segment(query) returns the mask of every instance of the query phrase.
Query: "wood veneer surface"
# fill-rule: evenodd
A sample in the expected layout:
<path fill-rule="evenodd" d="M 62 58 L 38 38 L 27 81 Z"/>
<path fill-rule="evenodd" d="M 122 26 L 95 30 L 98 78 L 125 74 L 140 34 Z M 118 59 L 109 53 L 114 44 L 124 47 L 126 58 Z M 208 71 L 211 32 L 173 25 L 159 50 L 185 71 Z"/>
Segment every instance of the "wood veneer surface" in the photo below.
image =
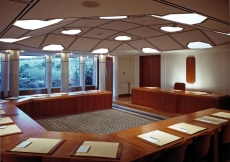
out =
<path fill-rule="evenodd" d="M 227 109 L 230 105 L 229 101 L 230 99 L 229 95 L 219 94 L 210 94 L 208 93 L 204 95 L 199 95 L 191 93 L 191 91 L 175 91 L 166 89 L 156 88 L 153 89 L 141 87 L 139 88 L 133 88 L 132 91 L 132 104 L 135 104 L 150 107 L 157 110 L 160 110 L 174 113 L 185 114 L 202 110 L 207 109 L 212 107 L 219 108 Z"/>

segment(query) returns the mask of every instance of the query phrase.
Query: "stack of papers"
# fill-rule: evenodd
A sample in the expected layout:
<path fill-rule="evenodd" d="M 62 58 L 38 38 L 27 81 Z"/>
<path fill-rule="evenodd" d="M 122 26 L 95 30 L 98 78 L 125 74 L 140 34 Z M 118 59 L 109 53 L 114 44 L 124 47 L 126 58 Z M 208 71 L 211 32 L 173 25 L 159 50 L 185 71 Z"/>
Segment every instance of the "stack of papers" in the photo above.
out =
<path fill-rule="evenodd" d="M 180 123 L 172 125 L 168 127 L 166 127 L 183 133 L 189 134 L 192 135 L 190 134 L 194 134 L 201 131 L 207 129 L 205 128 L 194 125 L 185 123 Z"/>
<path fill-rule="evenodd" d="M 183 137 L 179 137 L 165 132 L 159 130 L 155 130 L 155 131 L 150 132 L 136 136 L 140 139 L 158 146 L 162 146 L 175 141 L 180 139 Z"/>
<path fill-rule="evenodd" d="M 194 119 L 194 120 L 206 123 L 217 125 L 221 124 L 228 121 L 228 120 L 217 118 L 209 116 L 205 116 L 198 118 Z"/>
<path fill-rule="evenodd" d="M 230 118 L 230 113 L 223 112 L 219 112 L 217 113 L 211 114 L 211 115 L 225 118 Z"/>

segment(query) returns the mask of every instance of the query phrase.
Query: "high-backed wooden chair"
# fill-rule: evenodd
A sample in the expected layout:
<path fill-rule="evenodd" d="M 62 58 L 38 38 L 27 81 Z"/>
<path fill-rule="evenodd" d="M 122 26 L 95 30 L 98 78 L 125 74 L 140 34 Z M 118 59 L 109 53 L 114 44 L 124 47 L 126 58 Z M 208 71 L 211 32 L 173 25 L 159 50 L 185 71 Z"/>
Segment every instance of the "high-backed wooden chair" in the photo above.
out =
<path fill-rule="evenodd" d="M 207 131 L 209 132 L 204 132 L 204 133 L 193 138 L 193 143 L 187 147 L 186 154 L 186 159 L 193 160 L 191 161 L 196 161 L 196 159 L 206 156 L 209 152 L 211 144 L 211 141 L 212 131 Z M 208 158 L 209 158 L 209 161 L 212 157 L 211 153 Z"/>
<path fill-rule="evenodd" d="M 185 86 L 186 88 L 185 83 L 176 82 L 174 85 L 174 89 L 178 90 L 182 90 L 185 91 Z"/>
<path fill-rule="evenodd" d="M 2 154 L 2 161 L 5 162 L 42 162 L 42 157 L 40 156 L 26 156 L 15 154 Z"/>
<path fill-rule="evenodd" d="M 222 144 L 226 144 L 230 143 L 230 124 L 226 125 L 225 124 L 222 128 Z"/>
<path fill-rule="evenodd" d="M 196 159 L 197 158 L 202 157 L 206 155 L 207 155 L 208 152 L 210 147 L 210 141 L 212 133 L 211 131 L 207 132 L 206 132 L 200 135 L 195 137 L 193 141 L 195 152 L 194 150 L 195 154 Z"/>
<path fill-rule="evenodd" d="M 186 144 L 185 146 L 186 141 L 182 141 L 184 142 L 181 142 L 177 144 L 173 145 L 169 147 L 164 150 L 163 155 L 160 161 L 165 162 L 183 162 L 185 157 L 185 150 Z"/>

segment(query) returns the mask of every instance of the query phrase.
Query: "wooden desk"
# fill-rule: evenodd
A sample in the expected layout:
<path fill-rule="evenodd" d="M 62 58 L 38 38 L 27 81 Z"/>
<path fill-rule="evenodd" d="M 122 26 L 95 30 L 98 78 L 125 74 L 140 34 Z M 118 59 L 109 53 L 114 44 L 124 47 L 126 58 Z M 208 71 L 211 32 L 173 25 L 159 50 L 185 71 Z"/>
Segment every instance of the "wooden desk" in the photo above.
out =
<path fill-rule="evenodd" d="M 152 108 L 158 110 L 165 111 L 173 113 L 185 114 L 202 110 L 207 109 L 212 107 L 219 108 L 228 109 L 230 106 L 230 98 L 228 95 L 218 94 L 208 94 L 202 95 L 190 93 L 192 91 L 176 91 L 158 88 L 153 88 L 153 89 L 141 87 L 139 88 L 133 88 L 132 91 L 132 98 L 131 100 L 132 104 L 135 104 L 144 106 Z"/>
<path fill-rule="evenodd" d="M 214 125 L 205 123 L 203 123 L 193 120 L 196 118 L 215 113 L 220 111 L 219 109 L 218 109 L 213 108 L 209 109 L 193 113 L 176 117 L 161 121 L 141 126 L 122 131 L 111 134 L 110 136 L 119 138 L 131 144 L 132 144 L 133 147 L 137 148 L 141 148 L 147 154 L 152 154 L 153 157 L 158 157 L 161 153 L 162 150 L 180 141 L 186 140 L 187 144 L 191 144 L 192 140 L 192 138 L 196 136 L 201 134 L 206 131 L 213 131 L 214 135 L 214 147 L 215 151 L 214 158 L 216 162 L 218 159 L 218 132 L 220 129 L 222 125 L 230 123 L 230 120 L 226 123 L 218 125 Z M 141 134 L 153 131 L 155 130 L 159 130 L 181 137 L 183 137 L 183 139 L 176 141 L 161 147 L 157 147 L 153 145 L 138 139 L 137 136 Z M 205 130 L 192 135 L 187 135 L 183 133 L 169 129 L 166 127 L 182 122 L 195 125 L 206 128 L 208 128 Z M 224 112 L 230 112 L 230 111 L 224 110 L 220 110 Z"/>
<path fill-rule="evenodd" d="M 75 94 L 71 93 L 53 97 L 50 96 L 38 98 L 33 98 L 29 96 L 28 96 L 26 101 L 24 97 L 24 99 L 12 101 L 16 105 L 24 112 L 32 118 L 35 119 L 63 115 L 80 113 L 94 111 L 96 110 L 109 109 L 112 107 L 112 93 L 110 92 L 105 91 L 101 91 L 96 93 L 82 94 Z"/>
<path fill-rule="evenodd" d="M 52 132 L 48 131 L 41 134 L 32 137 L 41 138 L 46 138 L 61 139 L 66 140 L 60 146 L 53 154 L 49 155 L 43 154 L 39 154 L 45 162 L 46 161 L 56 161 L 58 160 L 62 162 L 69 162 L 69 160 L 73 158 L 76 159 L 87 159 L 91 161 L 97 160 L 101 161 L 105 161 L 107 159 L 103 158 L 83 157 L 76 157 L 70 156 L 71 153 L 80 141 L 84 140 L 93 141 L 117 142 L 121 142 L 119 140 L 115 140 L 111 138 L 107 135 L 94 134 L 82 133 L 62 132 Z M 124 143 L 122 143 L 122 149 L 121 158 L 120 160 L 112 159 L 108 159 L 111 161 L 131 161 L 137 158 L 142 155 L 142 156 L 146 154 L 145 153 L 128 145 Z M 6 150 L 15 146 L 19 143 L 27 139 L 28 137 L 27 138 L 23 138 L 15 140 L 7 144 L 7 146 L 4 142 L 1 147 L 2 151 Z M 7 152 L 3 152 L 6 154 L 15 154 L 26 155 L 30 156 L 33 155 L 37 156 L 38 154 L 29 153 L 25 153 Z"/>

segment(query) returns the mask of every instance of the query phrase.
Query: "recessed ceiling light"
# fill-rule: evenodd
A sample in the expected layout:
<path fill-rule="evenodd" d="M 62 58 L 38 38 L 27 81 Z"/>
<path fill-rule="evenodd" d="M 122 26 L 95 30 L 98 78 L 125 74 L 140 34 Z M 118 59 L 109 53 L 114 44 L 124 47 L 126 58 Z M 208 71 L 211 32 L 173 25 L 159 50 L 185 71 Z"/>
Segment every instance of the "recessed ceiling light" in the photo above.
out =
<path fill-rule="evenodd" d="M 208 43 L 201 42 L 197 41 L 198 42 L 190 42 L 187 46 L 188 48 L 193 49 L 199 49 L 208 48 L 212 48 L 213 46 Z"/>
<path fill-rule="evenodd" d="M 70 30 L 65 30 L 60 33 L 71 35 L 79 34 L 81 31 L 80 29 L 74 29 Z"/>
<path fill-rule="evenodd" d="M 175 32 L 183 30 L 183 28 L 179 27 L 172 27 L 166 26 L 168 27 L 161 27 L 160 29 L 167 32 Z"/>
<path fill-rule="evenodd" d="M 131 40 L 131 37 L 127 36 L 118 36 L 114 39 L 117 40 L 122 41 Z"/>
<path fill-rule="evenodd" d="M 156 53 L 161 52 L 157 50 L 152 48 L 142 48 L 142 52 L 147 53 Z"/>
<path fill-rule="evenodd" d="M 33 30 L 41 28 L 55 24 L 63 20 L 64 19 L 54 19 L 52 20 L 47 21 L 39 20 L 19 20 L 17 21 L 12 25 L 25 29 Z"/>
<path fill-rule="evenodd" d="M 106 17 L 98 17 L 101 19 L 124 19 L 128 17 L 126 16 L 110 16 Z"/>
<path fill-rule="evenodd" d="M 151 15 L 154 17 L 160 18 L 168 20 L 177 22 L 191 25 L 200 23 L 204 21 L 204 20 L 208 18 L 206 17 L 205 16 L 194 13 L 190 13 L 188 14 L 171 14 L 163 16 Z"/>
<path fill-rule="evenodd" d="M 101 49 L 97 49 L 92 52 L 93 53 L 108 53 L 110 51 L 106 48 L 99 48 Z"/>
<path fill-rule="evenodd" d="M 43 50 L 50 50 L 53 51 L 62 50 L 65 48 L 61 45 L 53 44 L 46 46 L 43 47 Z"/>
<path fill-rule="evenodd" d="M 29 38 L 30 36 L 26 37 L 20 38 L 19 39 L 9 38 L 1 38 L 0 41 L 3 42 L 11 43 L 23 40 Z"/>

